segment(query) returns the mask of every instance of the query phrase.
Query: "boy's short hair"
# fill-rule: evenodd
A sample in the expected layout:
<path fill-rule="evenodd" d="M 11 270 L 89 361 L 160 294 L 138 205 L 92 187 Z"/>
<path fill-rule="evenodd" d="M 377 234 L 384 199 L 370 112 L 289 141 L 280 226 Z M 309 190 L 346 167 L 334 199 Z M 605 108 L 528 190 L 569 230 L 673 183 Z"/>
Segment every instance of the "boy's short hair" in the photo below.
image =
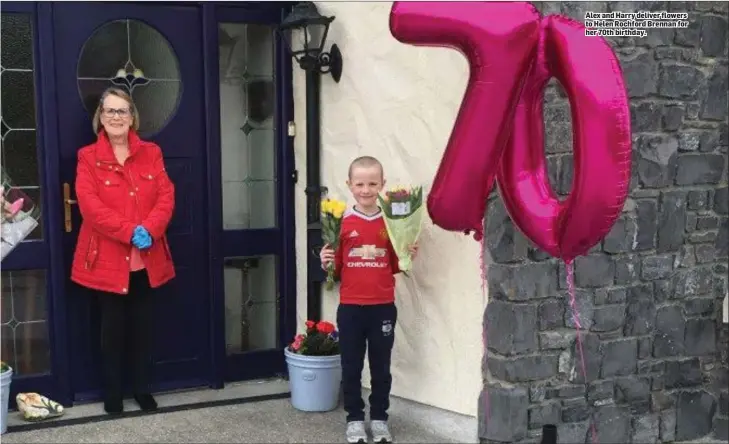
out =
<path fill-rule="evenodd" d="M 380 161 L 374 157 L 370 156 L 360 156 L 352 161 L 349 167 L 348 174 L 348 178 L 352 179 L 351 178 L 353 169 L 356 167 L 371 167 L 375 166 L 379 167 L 382 176 L 384 177 L 384 169 Z"/>

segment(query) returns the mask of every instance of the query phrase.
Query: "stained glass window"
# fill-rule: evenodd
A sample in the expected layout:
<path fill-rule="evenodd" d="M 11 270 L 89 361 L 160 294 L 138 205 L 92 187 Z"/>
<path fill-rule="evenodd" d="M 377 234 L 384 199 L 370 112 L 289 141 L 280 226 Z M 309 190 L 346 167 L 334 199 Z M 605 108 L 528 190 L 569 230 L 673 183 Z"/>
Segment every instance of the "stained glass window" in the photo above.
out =
<path fill-rule="evenodd" d="M 239 23 L 220 23 L 219 28 L 219 57 L 221 120 L 222 194 L 223 202 L 223 230 L 229 230 L 274 228 L 278 225 L 276 188 L 277 182 L 275 136 L 276 132 L 275 97 L 274 28 L 269 26 Z"/>
<path fill-rule="evenodd" d="M 36 117 L 32 29 L 30 14 L 3 13 L 0 26 L 0 83 L 1 87 L 0 108 L 0 139 L 2 143 L 1 153 L 3 172 L 3 198 L 9 197 L 4 194 L 10 190 L 5 180 L 6 176 L 11 179 L 15 193 L 20 193 L 26 197 L 26 202 L 32 202 L 38 207 L 41 202 L 40 174 L 36 135 Z M 41 220 L 38 224 L 25 240 L 42 239 Z"/>
<path fill-rule="evenodd" d="M 140 113 L 140 134 L 147 135 L 156 133 L 162 130 L 176 111 L 182 92 L 182 81 L 180 75 L 178 59 L 168 41 L 160 32 L 143 22 L 137 20 L 125 19 L 106 23 L 97 29 L 84 44 L 78 61 L 77 72 L 79 92 L 85 108 L 91 116 L 95 112 L 100 96 L 107 87 L 114 86 L 121 87 L 130 93 Z"/>
<path fill-rule="evenodd" d="M 33 32 L 30 14 L 2 13 L 0 27 L 0 81 L 2 85 L 0 107 L 0 138 L 2 142 L 2 166 L 0 174 L 0 185 L 3 189 L 3 202 L 18 203 L 23 196 L 24 204 L 12 210 L 12 219 L 4 219 L 2 224 L 3 249 L 8 241 L 8 230 L 28 222 L 29 218 L 17 219 L 21 213 L 40 214 L 40 208 L 28 208 L 29 202 L 40 204 L 40 175 L 36 137 L 36 117 L 33 48 Z M 47 373 L 51 370 L 46 274 L 45 270 L 3 270 L 0 276 L 0 358 L 13 368 L 15 374 L 24 376 Z M 41 221 L 38 217 L 38 224 L 25 241 L 42 238 Z M 13 186 L 9 185 L 8 176 L 12 178 Z M 3 211 L 9 210 L 3 205 Z"/>

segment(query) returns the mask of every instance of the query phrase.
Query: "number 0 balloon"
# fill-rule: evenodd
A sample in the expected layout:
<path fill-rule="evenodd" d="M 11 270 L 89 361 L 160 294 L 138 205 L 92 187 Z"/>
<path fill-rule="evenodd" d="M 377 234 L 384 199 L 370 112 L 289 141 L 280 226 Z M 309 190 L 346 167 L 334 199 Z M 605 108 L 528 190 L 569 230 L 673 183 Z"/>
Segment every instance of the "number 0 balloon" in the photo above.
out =
<path fill-rule="evenodd" d="M 449 231 L 474 231 L 476 240 L 481 239 L 487 198 L 496 176 L 504 203 L 514 223 L 532 242 L 552 255 L 571 263 L 574 258 L 585 253 L 608 233 L 621 211 L 628 192 L 631 163 L 631 137 L 629 105 L 619 61 L 603 37 L 586 37 L 583 24 L 562 16 L 551 15 L 544 18 L 529 3 L 465 3 L 395 2 L 390 13 L 390 31 L 400 42 L 418 45 L 455 47 L 468 58 L 471 73 L 464 99 L 428 198 L 428 211 L 435 224 Z M 574 169 L 572 191 L 567 199 L 561 203 L 551 188 L 545 166 L 542 106 L 544 88 L 552 75 L 559 80 L 568 96 L 572 112 Z"/>

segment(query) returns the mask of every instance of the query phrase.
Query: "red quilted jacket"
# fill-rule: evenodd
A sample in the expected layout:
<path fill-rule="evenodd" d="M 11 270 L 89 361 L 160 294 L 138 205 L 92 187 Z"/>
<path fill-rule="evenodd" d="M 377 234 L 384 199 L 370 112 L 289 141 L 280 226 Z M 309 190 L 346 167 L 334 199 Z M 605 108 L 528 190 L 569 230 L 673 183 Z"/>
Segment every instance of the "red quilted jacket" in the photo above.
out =
<path fill-rule="evenodd" d="M 143 225 L 153 238 L 152 246 L 141 253 L 152 287 L 158 287 L 175 277 L 175 271 L 165 233 L 175 207 L 174 186 L 166 173 L 161 150 L 156 144 L 141 140 L 133 130 L 129 134 L 129 156 L 124 166 L 118 164 L 107 136 L 102 129 L 96 142 L 81 149 L 78 154 L 77 174 L 75 186 L 79 208 L 83 218 L 73 260 L 71 278 L 75 282 L 85 287 L 123 295 L 128 292 L 130 269 L 129 262 L 132 249 L 131 239 L 136 226 Z"/>

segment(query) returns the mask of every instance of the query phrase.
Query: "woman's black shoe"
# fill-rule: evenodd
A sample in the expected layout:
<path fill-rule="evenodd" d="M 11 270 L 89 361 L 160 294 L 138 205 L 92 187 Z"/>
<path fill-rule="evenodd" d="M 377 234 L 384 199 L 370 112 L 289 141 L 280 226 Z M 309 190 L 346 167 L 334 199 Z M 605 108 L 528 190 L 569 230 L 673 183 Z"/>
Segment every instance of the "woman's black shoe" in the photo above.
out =
<path fill-rule="evenodd" d="M 123 402 L 122 398 L 109 398 L 104 401 L 104 409 L 106 413 L 112 415 L 121 414 L 123 411 Z"/>
<path fill-rule="evenodd" d="M 144 394 L 134 394 L 134 398 L 140 406 L 141 410 L 146 411 L 152 411 L 157 410 L 158 406 L 154 398 L 151 394 L 146 393 Z"/>

